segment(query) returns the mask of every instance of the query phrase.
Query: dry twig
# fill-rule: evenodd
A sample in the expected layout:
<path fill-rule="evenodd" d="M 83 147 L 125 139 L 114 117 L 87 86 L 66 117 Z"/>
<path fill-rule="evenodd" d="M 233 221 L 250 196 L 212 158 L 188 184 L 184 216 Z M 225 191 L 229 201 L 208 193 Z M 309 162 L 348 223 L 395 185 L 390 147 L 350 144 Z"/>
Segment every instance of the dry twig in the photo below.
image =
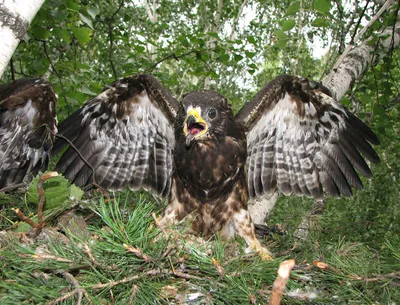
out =
<path fill-rule="evenodd" d="M 44 181 L 45 181 L 53 177 L 59 176 L 57 172 L 49 172 L 51 173 L 43 174 L 39 179 L 39 181 L 37 186 L 39 199 L 38 208 L 37 212 L 38 222 L 37 224 L 30 218 L 24 215 L 22 211 L 17 208 L 12 210 L 16 213 L 16 214 L 21 220 L 22 221 L 28 224 L 34 229 L 35 229 L 33 236 L 34 237 L 38 236 L 42 230 L 44 228 L 45 224 L 43 220 L 43 208 L 45 201 L 45 194 L 43 186 Z"/>
<path fill-rule="evenodd" d="M 333 69 L 337 69 L 344 59 L 357 43 L 360 39 L 365 33 L 379 17 L 395 3 L 395 1 L 391 0 L 387 0 L 375 16 L 372 17 L 369 21 L 358 34 L 354 36 L 348 46 L 340 57 L 335 64 L 333 68 Z"/>
<path fill-rule="evenodd" d="M 27 184 L 25 183 L 18 183 L 20 184 L 16 184 L 6 187 L 0 189 L 0 192 L 8 192 L 19 188 L 23 188 L 27 187 Z"/>
<path fill-rule="evenodd" d="M 146 262 L 148 262 L 152 260 L 149 256 L 143 253 L 142 249 L 138 248 L 135 248 L 130 245 L 124 244 L 123 243 L 124 248 L 129 252 L 132 253 L 139 258 L 143 259 Z"/>
<path fill-rule="evenodd" d="M 36 235 L 40 234 L 41 231 L 45 224 L 43 220 L 43 209 L 45 201 L 45 192 L 43 187 L 43 183 L 47 180 L 54 177 L 58 176 L 58 172 L 49 172 L 51 173 L 44 174 L 40 177 L 37 186 L 38 193 L 39 199 L 37 214 L 38 219 L 38 223 Z"/>
<path fill-rule="evenodd" d="M 278 269 L 278 276 L 274 282 L 272 288 L 272 293 L 269 304 L 272 305 L 278 305 L 280 304 L 282 295 L 287 283 L 288 282 L 291 270 L 295 267 L 295 262 L 292 258 L 291 260 L 287 260 L 280 263 L 280 265 Z"/>
<path fill-rule="evenodd" d="M 89 297 L 85 289 L 81 288 L 78 282 L 73 275 L 67 272 L 58 272 L 65 278 L 66 278 L 75 289 L 69 292 L 58 298 L 47 303 L 45 304 L 48 305 L 53 305 L 58 304 L 76 295 L 78 296 L 78 299 L 76 303 L 78 305 L 80 305 L 84 296 L 88 304 L 93 304 L 93 303 Z"/>
<path fill-rule="evenodd" d="M 37 228 L 38 225 L 30 218 L 24 215 L 22 211 L 21 210 L 17 208 L 13 208 L 12 210 L 14 211 L 20 220 L 28 224 L 33 228 Z"/>
<path fill-rule="evenodd" d="M 153 269 L 141 274 L 135 275 L 130 277 L 126 277 L 121 280 L 117 281 L 110 281 L 107 283 L 100 283 L 96 284 L 91 287 L 93 289 L 97 289 L 110 288 L 114 287 L 118 285 L 127 283 L 140 279 L 144 277 L 161 275 L 162 276 L 173 276 L 186 279 L 189 279 L 204 280 L 204 278 L 189 274 L 178 271 L 160 270 Z"/>
<path fill-rule="evenodd" d="M 150 270 L 148 272 L 129 277 L 126 277 L 121 280 L 117 281 L 111 281 L 107 283 L 99 283 L 92 286 L 92 289 L 96 289 L 111 288 L 121 284 L 127 283 L 144 277 L 150 276 L 154 276 L 162 274 L 161 270 Z"/>
<path fill-rule="evenodd" d="M 132 287 L 129 299 L 127 305 L 129 305 L 133 304 L 133 301 L 139 289 L 137 285 L 133 284 Z"/>
<path fill-rule="evenodd" d="M 224 276 L 224 270 L 222 266 L 221 266 L 219 262 L 216 258 L 212 258 L 212 263 L 214 267 L 215 267 L 217 271 L 220 276 Z"/>
<path fill-rule="evenodd" d="M 162 217 L 157 217 L 155 213 L 153 211 L 152 216 L 158 229 L 162 231 L 165 237 L 168 237 L 168 235 L 164 227 L 165 226 L 161 224 L 160 219 Z"/>
<path fill-rule="evenodd" d="M 354 280 L 358 280 L 366 282 L 377 282 L 382 281 L 391 280 L 395 279 L 400 280 L 400 271 L 396 272 L 394 272 L 386 274 L 378 275 L 373 275 L 373 277 L 361 277 L 357 275 L 353 275 L 349 277 Z"/>

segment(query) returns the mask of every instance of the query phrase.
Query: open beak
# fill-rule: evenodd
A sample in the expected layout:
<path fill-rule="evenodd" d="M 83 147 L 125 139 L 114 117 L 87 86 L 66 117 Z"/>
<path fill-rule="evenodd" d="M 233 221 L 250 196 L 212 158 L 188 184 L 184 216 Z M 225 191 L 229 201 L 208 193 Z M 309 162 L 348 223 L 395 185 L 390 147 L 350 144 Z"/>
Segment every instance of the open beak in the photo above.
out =
<path fill-rule="evenodd" d="M 190 146 L 193 140 L 194 140 L 198 138 L 206 133 L 208 129 L 208 126 L 204 119 L 200 116 L 199 112 L 195 107 L 194 109 L 190 109 L 187 114 L 186 118 L 184 122 L 184 126 L 183 130 L 186 137 L 186 146 Z"/>

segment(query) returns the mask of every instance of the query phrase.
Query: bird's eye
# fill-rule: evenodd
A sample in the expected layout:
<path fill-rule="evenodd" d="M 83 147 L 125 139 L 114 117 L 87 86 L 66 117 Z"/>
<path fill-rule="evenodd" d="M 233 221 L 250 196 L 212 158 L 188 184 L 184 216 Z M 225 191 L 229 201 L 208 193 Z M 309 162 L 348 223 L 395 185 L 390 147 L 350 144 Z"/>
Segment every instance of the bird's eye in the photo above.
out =
<path fill-rule="evenodd" d="M 217 113 L 216 109 L 212 108 L 213 109 L 210 109 L 208 113 L 208 117 L 211 119 L 214 119 L 216 117 Z"/>

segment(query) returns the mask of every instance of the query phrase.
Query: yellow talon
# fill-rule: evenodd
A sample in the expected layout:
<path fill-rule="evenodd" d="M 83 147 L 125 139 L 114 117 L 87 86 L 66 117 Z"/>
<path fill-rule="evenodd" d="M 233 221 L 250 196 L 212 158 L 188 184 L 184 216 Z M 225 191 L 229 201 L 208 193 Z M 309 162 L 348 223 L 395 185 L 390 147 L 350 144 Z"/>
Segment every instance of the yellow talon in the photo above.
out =
<path fill-rule="evenodd" d="M 261 246 L 261 244 L 252 243 L 250 246 L 250 248 L 259 254 L 263 260 L 265 260 L 272 261 L 273 259 L 272 254 L 269 250 L 264 247 Z"/>

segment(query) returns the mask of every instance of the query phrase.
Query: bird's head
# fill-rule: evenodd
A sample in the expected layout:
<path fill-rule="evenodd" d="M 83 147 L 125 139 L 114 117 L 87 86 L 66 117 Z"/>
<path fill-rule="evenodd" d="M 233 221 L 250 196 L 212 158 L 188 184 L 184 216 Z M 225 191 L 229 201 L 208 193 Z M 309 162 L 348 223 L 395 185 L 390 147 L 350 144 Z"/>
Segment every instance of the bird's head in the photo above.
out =
<path fill-rule="evenodd" d="M 188 147 L 195 141 L 205 141 L 214 136 L 220 136 L 227 134 L 229 126 L 232 125 L 233 119 L 233 114 L 230 106 L 224 96 L 214 91 L 197 91 L 187 94 L 183 99 L 182 103 L 184 111 L 183 132 L 185 139 L 186 146 Z"/>

